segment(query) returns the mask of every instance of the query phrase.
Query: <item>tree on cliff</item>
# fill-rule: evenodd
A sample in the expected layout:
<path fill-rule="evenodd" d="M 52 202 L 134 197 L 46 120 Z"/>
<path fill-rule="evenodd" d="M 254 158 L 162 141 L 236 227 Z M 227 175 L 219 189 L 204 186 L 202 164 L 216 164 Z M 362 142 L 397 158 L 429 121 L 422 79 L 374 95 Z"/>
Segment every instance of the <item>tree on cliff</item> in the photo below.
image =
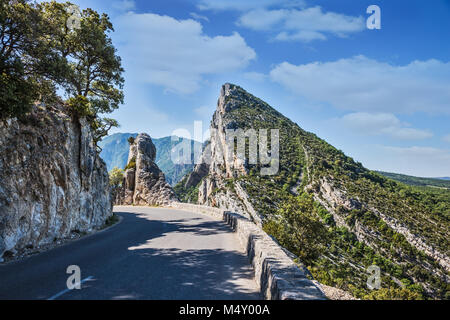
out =
<path fill-rule="evenodd" d="M 46 24 L 37 5 L 30 5 L 26 0 L 18 0 L 12 1 L 0 0 L 0 119 L 5 119 L 11 117 L 19 117 L 29 111 L 33 102 L 38 99 L 42 101 L 55 97 L 55 84 L 63 80 L 66 67 L 63 58 L 42 41 Z"/>
<path fill-rule="evenodd" d="M 79 10 L 77 6 L 70 3 L 46 2 L 39 4 L 32 4 L 25 0 L 0 0 L 0 81 L 1 85 L 0 115 L 2 119 L 21 115 L 27 112 L 34 101 L 54 96 L 58 87 L 66 90 L 68 104 L 75 115 L 89 120 L 95 133 L 94 138 L 96 142 L 106 135 L 111 127 L 119 125 L 114 119 L 102 118 L 98 115 L 109 113 L 117 109 L 124 99 L 121 59 L 117 54 L 108 33 L 115 31 L 106 13 L 101 15 L 92 9 Z"/>
<path fill-rule="evenodd" d="M 62 85 L 70 97 L 84 100 L 89 104 L 88 108 L 93 114 L 104 113 L 109 113 L 118 108 L 123 101 L 123 86 L 124 80 L 122 76 L 123 70 L 120 57 L 116 55 L 116 50 L 108 33 L 114 30 L 109 18 L 105 13 L 101 15 L 92 9 L 87 9 L 77 12 L 77 7 L 70 3 L 60 3 L 54 1 L 42 4 L 42 12 L 45 20 L 50 22 L 50 33 L 52 37 L 48 39 L 48 44 L 58 50 L 61 56 L 66 58 L 70 67 Z M 78 23 L 70 23 L 74 16 Z"/>
<path fill-rule="evenodd" d="M 267 220 L 264 225 L 264 230 L 268 233 L 276 237 L 279 242 L 286 248 L 298 256 L 304 263 L 309 263 L 318 257 L 323 251 L 327 236 L 326 230 L 318 218 L 312 197 L 306 193 L 293 198 L 289 198 L 278 211 L 275 217 Z"/>

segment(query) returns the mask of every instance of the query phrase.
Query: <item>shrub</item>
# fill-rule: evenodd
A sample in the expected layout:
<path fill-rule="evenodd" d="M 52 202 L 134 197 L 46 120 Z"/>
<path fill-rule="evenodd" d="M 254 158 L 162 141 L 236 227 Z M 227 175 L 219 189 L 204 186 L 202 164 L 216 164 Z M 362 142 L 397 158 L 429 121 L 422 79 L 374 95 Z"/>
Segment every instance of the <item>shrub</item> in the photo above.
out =
<path fill-rule="evenodd" d="M 119 187 L 122 185 L 124 176 L 124 170 L 117 168 L 119 167 L 114 167 L 109 173 L 110 185 L 114 187 Z"/>
<path fill-rule="evenodd" d="M 136 167 L 136 159 L 137 158 L 133 157 L 132 158 L 127 165 L 124 170 L 127 171 L 125 170 L 131 169 L 135 169 Z"/>

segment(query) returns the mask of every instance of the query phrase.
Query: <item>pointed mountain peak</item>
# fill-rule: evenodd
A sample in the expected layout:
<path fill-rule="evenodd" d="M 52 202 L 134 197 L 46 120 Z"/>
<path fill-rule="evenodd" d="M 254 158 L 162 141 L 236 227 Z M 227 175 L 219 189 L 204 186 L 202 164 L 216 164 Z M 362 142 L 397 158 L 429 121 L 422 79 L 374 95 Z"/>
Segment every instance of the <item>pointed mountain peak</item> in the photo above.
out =
<path fill-rule="evenodd" d="M 223 115 L 232 111 L 239 108 L 247 107 L 251 108 L 257 106 L 261 107 L 265 109 L 269 108 L 272 109 L 269 105 L 260 99 L 254 96 L 239 86 L 231 83 L 226 83 L 221 87 L 220 95 L 218 100 L 217 111 Z"/>
<path fill-rule="evenodd" d="M 230 83 L 226 83 L 223 85 L 222 86 L 220 94 L 220 97 L 223 97 L 231 95 L 237 91 L 237 89 L 243 89 L 234 84 Z"/>

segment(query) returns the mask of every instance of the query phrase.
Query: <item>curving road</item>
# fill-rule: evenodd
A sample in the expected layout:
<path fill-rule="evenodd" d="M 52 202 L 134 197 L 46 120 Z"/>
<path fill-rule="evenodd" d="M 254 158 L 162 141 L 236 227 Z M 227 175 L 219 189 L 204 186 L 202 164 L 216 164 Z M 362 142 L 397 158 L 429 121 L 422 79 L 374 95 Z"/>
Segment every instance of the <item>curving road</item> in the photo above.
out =
<path fill-rule="evenodd" d="M 122 221 L 109 229 L 14 263 L 0 265 L 0 299 L 182 299 L 260 299 L 259 291 L 253 277 L 253 271 L 239 245 L 238 239 L 224 223 L 205 216 L 184 211 L 162 208 L 130 207 L 117 207 L 113 210 L 122 217 Z M 67 290 L 66 283 L 68 276 L 65 271 L 70 264 L 80 266 L 82 283 L 80 290 Z"/>

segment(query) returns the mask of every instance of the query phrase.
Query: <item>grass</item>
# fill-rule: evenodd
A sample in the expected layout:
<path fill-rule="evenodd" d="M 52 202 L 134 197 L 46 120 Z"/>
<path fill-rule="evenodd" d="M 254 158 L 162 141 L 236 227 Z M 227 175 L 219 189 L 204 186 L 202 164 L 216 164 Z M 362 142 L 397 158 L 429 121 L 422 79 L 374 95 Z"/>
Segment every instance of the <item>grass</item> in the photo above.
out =
<path fill-rule="evenodd" d="M 107 228 L 119 222 L 119 216 L 115 214 L 112 215 L 106 219 L 104 226 L 100 229 L 102 230 Z"/>

